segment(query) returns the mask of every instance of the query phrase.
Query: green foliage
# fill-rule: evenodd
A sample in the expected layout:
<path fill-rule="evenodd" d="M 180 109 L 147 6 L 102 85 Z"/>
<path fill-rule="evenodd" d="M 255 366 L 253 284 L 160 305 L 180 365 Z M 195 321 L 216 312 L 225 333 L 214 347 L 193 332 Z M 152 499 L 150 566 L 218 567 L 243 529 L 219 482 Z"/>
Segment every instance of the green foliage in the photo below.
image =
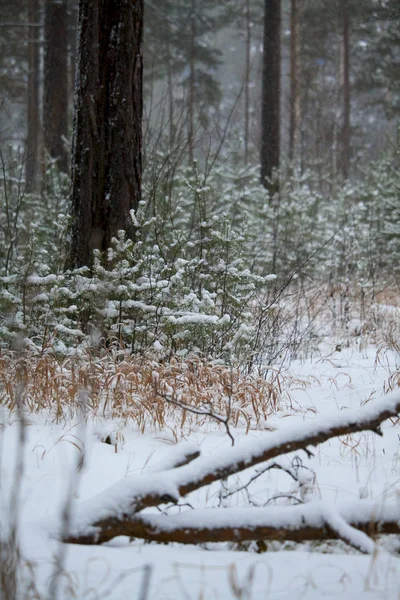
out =
<path fill-rule="evenodd" d="M 136 214 L 131 214 L 137 232 L 134 241 L 121 232 L 104 255 L 96 253 L 93 268 L 64 272 L 67 219 L 67 188 L 65 180 L 60 179 L 53 164 L 49 164 L 42 193 L 28 196 L 23 194 L 24 184 L 15 156 L 9 163 L 0 193 L 1 281 L 0 302 L 1 320 L 0 339 L 3 346 L 27 345 L 37 352 L 53 351 L 68 354 L 90 347 L 94 352 L 115 345 L 135 353 L 155 352 L 164 359 L 172 353 L 196 352 L 210 357 L 244 361 L 248 363 L 272 361 L 290 349 L 290 356 L 296 356 L 303 331 L 312 336 L 312 310 L 293 304 L 293 298 L 306 298 L 306 286 L 338 287 L 346 293 L 372 289 L 374 293 L 384 286 L 398 283 L 400 258 L 398 208 L 400 204 L 399 145 L 394 143 L 380 161 L 372 163 L 361 183 L 340 185 L 334 182 L 328 188 L 336 190 L 334 194 L 321 194 L 311 173 L 295 173 L 281 181 L 280 194 L 271 199 L 259 181 L 258 170 L 252 167 L 215 165 L 205 180 L 196 161 L 191 168 L 171 167 L 160 152 L 146 181 L 143 198 Z M 288 314 L 296 314 L 296 325 L 289 321 Z"/>
<path fill-rule="evenodd" d="M 244 237 L 235 232 L 227 215 L 207 214 L 209 189 L 202 183 L 196 162 L 187 179 L 183 177 L 175 184 L 173 197 L 167 203 L 170 208 L 184 197 L 185 219 L 177 208 L 170 211 L 168 225 L 165 220 L 166 210 L 162 189 L 153 191 L 148 199 L 142 201 L 137 214 L 132 214 L 137 233 L 135 240 L 128 239 L 122 231 L 104 256 L 96 252 L 93 270 L 81 269 L 70 272 L 63 271 L 65 233 L 67 221 L 64 215 L 59 216 L 58 188 L 53 189 L 53 205 L 51 210 L 46 205 L 47 192 L 19 204 L 19 232 L 9 267 L 3 271 L 0 305 L 3 316 L 2 340 L 5 345 L 25 343 L 40 352 L 50 348 L 65 354 L 89 346 L 95 349 L 113 344 L 142 353 L 152 348 L 167 356 L 171 351 L 185 354 L 190 351 L 223 358 L 246 358 L 252 351 L 253 335 L 251 305 L 257 294 L 267 284 L 267 279 L 252 274 L 245 264 Z M 52 181 L 50 168 L 47 178 Z M 31 211 L 38 217 L 34 220 Z M 27 239 L 21 234 L 25 230 Z"/>

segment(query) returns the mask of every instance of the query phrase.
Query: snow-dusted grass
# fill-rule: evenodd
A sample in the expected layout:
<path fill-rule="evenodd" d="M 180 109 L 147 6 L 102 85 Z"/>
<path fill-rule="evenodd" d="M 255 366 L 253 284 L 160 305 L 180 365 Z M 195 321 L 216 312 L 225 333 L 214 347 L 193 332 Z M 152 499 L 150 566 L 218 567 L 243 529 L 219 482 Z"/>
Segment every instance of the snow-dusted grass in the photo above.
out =
<path fill-rule="evenodd" d="M 50 401 L 45 392 L 58 387 L 65 390 L 65 399 L 72 398 L 68 386 L 72 379 L 71 363 L 46 372 L 43 361 L 35 370 L 25 371 L 26 389 L 29 410 L 24 413 L 24 472 L 19 497 L 18 519 L 21 551 L 25 560 L 33 564 L 36 585 L 43 597 L 49 598 L 50 585 L 62 547 L 50 534 L 70 494 L 90 505 L 90 499 L 121 479 L 141 474 L 154 478 L 168 469 L 175 444 L 184 434 L 194 448 L 199 448 L 206 459 L 229 454 L 231 442 L 225 431 L 213 420 L 199 415 L 183 420 L 181 408 L 166 405 L 164 422 L 142 428 L 129 411 L 126 387 L 133 365 L 124 360 L 106 368 L 105 361 L 99 361 L 98 380 L 108 375 L 109 404 L 93 393 L 94 382 L 75 372 L 75 393 L 85 405 L 85 428 L 71 402 Z M 362 556 L 338 543 L 292 545 L 268 541 L 268 553 L 235 552 L 226 544 L 210 544 L 207 549 L 190 546 L 149 544 L 120 537 L 100 547 L 64 546 L 68 552 L 61 565 L 58 590 L 60 598 L 167 599 L 230 598 L 304 598 L 312 600 L 323 598 L 397 598 L 400 581 L 400 566 L 397 557 L 383 552 Z M 300 453 L 280 458 L 281 465 L 300 474 L 296 482 L 281 469 L 272 469 L 247 484 L 255 473 L 254 469 L 193 493 L 186 500 L 193 507 L 245 508 L 251 502 L 259 506 L 279 506 L 298 501 L 339 506 L 363 498 L 394 506 L 400 502 L 400 446 L 397 419 L 384 423 L 382 438 L 369 431 L 328 441 L 315 449 L 313 458 Z M 278 382 L 289 393 L 280 404 L 277 391 L 263 414 L 258 417 L 248 400 L 240 408 L 249 415 L 230 424 L 237 445 L 271 436 L 271 431 L 300 428 L 318 418 L 374 403 L 384 392 L 389 380 L 395 385 L 396 353 L 390 349 L 376 361 L 376 347 L 351 347 L 336 351 L 337 343 L 327 343 L 314 361 L 294 362 Z M 197 367 L 159 366 L 168 386 L 175 377 L 175 391 L 187 402 L 194 402 L 210 376 L 211 382 L 205 393 L 206 399 L 214 398 L 215 390 L 221 390 L 221 400 L 212 407 L 219 413 L 231 394 L 233 407 L 240 406 L 231 391 L 232 371 L 197 363 Z M 20 415 L 13 404 L 5 405 L 3 396 L 1 439 L 1 491 L 3 516 L 10 514 L 9 493 L 14 479 L 20 441 Z M 2 362 L 2 391 L 16 388 L 16 372 Z M 147 379 L 148 386 L 140 389 L 154 395 L 154 366 L 150 368 L 152 375 L 143 376 L 143 367 L 133 371 L 134 377 Z M 190 506 L 164 508 L 172 514 L 190 514 Z M 88 394 L 81 398 L 78 393 L 84 383 Z M 152 417 L 150 400 L 145 413 Z M 118 415 L 119 404 L 126 411 Z M 40 391 L 41 380 L 48 386 Z M 95 411 L 90 408 L 96 397 Z M 102 443 L 108 437 L 112 444 Z"/>

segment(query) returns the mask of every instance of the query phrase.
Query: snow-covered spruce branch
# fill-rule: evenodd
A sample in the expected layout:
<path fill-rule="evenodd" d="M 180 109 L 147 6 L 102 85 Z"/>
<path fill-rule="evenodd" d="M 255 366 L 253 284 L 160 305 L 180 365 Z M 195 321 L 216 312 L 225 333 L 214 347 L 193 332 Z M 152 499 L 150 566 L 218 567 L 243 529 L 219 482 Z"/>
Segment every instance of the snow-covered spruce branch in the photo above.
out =
<path fill-rule="evenodd" d="M 183 467 L 171 469 L 157 475 L 138 475 L 126 477 L 92 499 L 77 504 L 73 525 L 69 535 L 63 537 L 66 542 L 88 544 L 100 544 L 120 535 L 134 535 L 130 530 L 130 523 L 139 523 L 133 516 L 147 507 L 154 506 L 167 502 L 178 502 L 179 498 L 206 485 L 240 472 L 245 469 L 294 451 L 307 450 L 307 446 L 315 446 L 332 438 L 368 430 L 381 435 L 380 424 L 387 419 L 400 414 L 400 390 L 396 390 L 381 399 L 369 403 L 360 408 L 343 411 L 330 415 L 323 415 L 312 420 L 284 428 L 274 432 L 266 432 L 262 438 L 256 440 L 247 438 L 234 447 L 228 448 L 209 458 L 199 457 Z M 231 523 L 231 528 L 237 528 L 237 523 Z"/>

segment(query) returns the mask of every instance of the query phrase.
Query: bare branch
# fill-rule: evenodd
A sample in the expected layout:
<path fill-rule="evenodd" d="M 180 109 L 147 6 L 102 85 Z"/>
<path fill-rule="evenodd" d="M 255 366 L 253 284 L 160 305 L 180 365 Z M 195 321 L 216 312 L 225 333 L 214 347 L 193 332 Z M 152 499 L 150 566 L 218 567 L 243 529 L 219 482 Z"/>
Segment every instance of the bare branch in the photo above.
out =
<path fill-rule="evenodd" d="M 13 28 L 17 27 L 26 28 L 41 28 L 43 27 L 42 23 L 17 22 L 0 22 L 0 28 Z"/>
<path fill-rule="evenodd" d="M 299 467 L 307 469 L 309 468 L 303 466 L 298 456 L 294 456 L 291 467 L 287 467 L 275 462 L 267 464 L 266 466 L 260 469 L 256 469 L 256 472 L 250 477 L 246 483 L 236 486 L 231 489 L 226 487 L 220 495 L 221 499 L 225 499 L 238 493 L 247 490 L 254 481 L 267 472 L 273 469 L 281 470 L 290 476 L 294 481 L 298 482 L 298 474 L 297 474 Z M 268 500 L 271 501 L 272 497 Z"/>
<path fill-rule="evenodd" d="M 228 436 L 231 440 L 232 446 L 234 446 L 234 439 L 231 433 L 229 425 L 230 413 L 230 402 L 228 408 L 228 413 L 226 417 L 224 417 L 214 412 L 213 412 L 212 408 L 208 409 L 204 408 L 198 408 L 177 399 L 172 395 L 170 395 L 156 391 L 155 393 L 161 398 L 167 402 L 182 409 L 194 414 L 211 418 L 224 425 Z"/>

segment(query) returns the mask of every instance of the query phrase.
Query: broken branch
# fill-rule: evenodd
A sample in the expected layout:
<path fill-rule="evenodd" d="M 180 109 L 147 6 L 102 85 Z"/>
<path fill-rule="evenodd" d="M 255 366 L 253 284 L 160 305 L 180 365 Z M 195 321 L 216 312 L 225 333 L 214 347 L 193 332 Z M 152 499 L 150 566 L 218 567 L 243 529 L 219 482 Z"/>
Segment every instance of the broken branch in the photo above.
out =
<path fill-rule="evenodd" d="M 121 519 L 110 517 L 104 525 L 104 531 L 108 531 L 109 539 L 122 535 L 163 543 L 174 542 L 186 544 L 195 544 L 209 542 L 238 542 L 255 540 L 289 540 L 297 542 L 312 541 L 321 541 L 329 539 L 340 539 L 364 553 L 373 553 L 374 543 L 370 536 L 385 533 L 400 533 L 400 507 L 395 503 L 380 506 L 370 500 L 357 500 L 336 506 L 328 505 L 322 502 L 316 502 L 286 507 L 197 509 L 178 515 L 137 515 L 131 518 L 125 517 Z M 83 534 L 68 538 L 68 543 L 93 544 L 93 536 Z"/>
<path fill-rule="evenodd" d="M 164 472 L 156 477 L 147 475 L 137 476 L 133 479 L 128 477 L 119 481 L 94 499 L 81 504 L 78 509 L 71 534 L 63 540 L 68 542 L 100 544 L 118 535 L 140 536 L 134 533 L 131 528 L 143 527 L 143 520 L 132 518 L 143 509 L 170 501 L 175 503 L 182 497 L 195 490 L 248 468 L 285 454 L 305 448 L 310 445 L 315 446 L 332 438 L 366 430 L 376 430 L 383 421 L 400 413 L 400 393 L 397 389 L 380 400 L 357 409 L 342 411 L 329 417 L 325 415 L 299 425 L 268 433 L 261 439 L 247 439 L 239 445 L 221 452 L 211 458 L 199 458 L 184 466 Z M 169 542 L 174 539 L 165 534 Z"/>

